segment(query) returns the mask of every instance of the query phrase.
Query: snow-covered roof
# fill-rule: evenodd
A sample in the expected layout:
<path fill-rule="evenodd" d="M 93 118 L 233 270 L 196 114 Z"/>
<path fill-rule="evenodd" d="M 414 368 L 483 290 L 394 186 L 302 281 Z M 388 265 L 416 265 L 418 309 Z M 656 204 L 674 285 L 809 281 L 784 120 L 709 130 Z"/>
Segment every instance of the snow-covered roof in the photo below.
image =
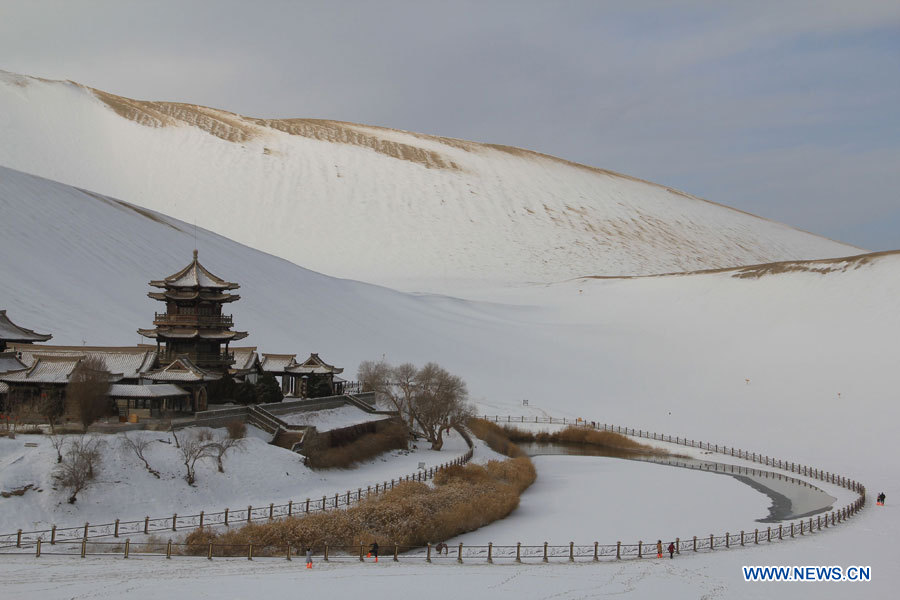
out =
<path fill-rule="evenodd" d="M 17 382 L 63 384 L 67 383 L 71 374 L 83 357 L 59 357 L 47 356 L 37 358 L 29 368 L 0 375 L 0 380 L 8 383 Z"/>
<path fill-rule="evenodd" d="M 207 288 L 223 290 L 236 289 L 240 287 L 237 283 L 228 282 L 214 275 L 199 263 L 198 258 L 198 251 L 194 249 L 193 259 L 191 263 L 176 273 L 167 277 L 163 280 L 155 280 L 150 282 L 150 285 L 155 287 L 166 288 L 174 287 L 179 288 Z"/>
<path fill-rule="evenodd" d="M 231 368 L 232 371 L 245 371 L 253 368 L 259 360 L 255 347 L 237 348 L 233 347 L 229 349 L 234 355 L 234 362 Z"/>
<path fill-rule="evenodd" d="M 138 333 L 145 337 L 152 338 L 193 339 L 197 338 L 219 340 L 238 340 L 246 338 L 249 334 L 246 332 L 183 328 L 173 329 L 165 328 L 167 329 L 160 328 L 156 329 L 139 329 Z"/>
<path fill-rule="evenodd" d="M 164 368 L 144 374 L 142 377 L 152 381 L 167 381 L 190 382 L 211 381 L 220 379 L 221 375 L 210 372 L 200 368 L 187 357 L 183 356 L 178 358 Z"/>
<path fill-rule="evenodd" d="M 12 371 L 21 370 L 27 367 L 24 363 L 17 358 L 15 352 L 9 351 L 11 352 L 0 352 L 0 374 Z"/>
<path fill-rule="evenodd" d="M 343 372 L 343 368 L 339 368 L 326 363 L 319 357 L 317 353 L 311 353 L 309 357 L 302 363 L 295 365 L 291 365 L 285 368 L 285 372 L 296 374 L 337 374 Z"/>
<path fill-rule="evenodd" d="M 107 395 L 114 398 L 162 398 L 182 396 L 187 396 L 191 394 L 176 385 L 164 383 L 165 384 L 139 385 L 117 384 L 111 385 Z"/>
<path fill-rule="evenodd" d="M 49 334 L 41 334 L 29 329 L 15 325 L 8 317 L 5 309 L 0 311 L 0 340 L 9 341 L 27 342 L 46 341 L 53 337 Z"/>
<path fill-rule="evenodd" d="M 263 353 L 262 355 L 261 366 L 263 371 L 271 373 L 282 373 L 289 367 L 296 365 L 296 354 L 271 354 Z"/>
<path fill-rule="evenodd" d="M 26 366 L 31 366 L 38 357 L 51 357 L 74 358 L 79 357 L 96 358 L 102 360 L 106 369 L 113 373 L 120 374 L 123 379 L 136 379 L 142 373 L 150 370 L 156 363 L 157 354 L 155 346 L 108 347 L 92 346 L 35 346 L 28 344 L 11 344 L 10 349 L 15 351 Z"/>

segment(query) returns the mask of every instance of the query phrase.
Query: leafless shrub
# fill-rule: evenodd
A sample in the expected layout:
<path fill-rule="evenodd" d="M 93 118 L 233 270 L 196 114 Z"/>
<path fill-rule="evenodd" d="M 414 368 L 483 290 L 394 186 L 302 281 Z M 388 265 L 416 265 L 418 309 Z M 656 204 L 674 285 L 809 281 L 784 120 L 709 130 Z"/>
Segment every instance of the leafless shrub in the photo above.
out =
<path fill-rule="evenodd" d="M 244 439 L 228 437 L 219 442 L 213 442 L 208 444 L 208 451 L 211 456 L 216 459 L 218 471 L 224 473 L 223 459 L 230 451 L 240 451 L 244 449 L 245 443 Z"/>
<path fill-rule="evenodd" d="M 151 467 L 145 455 L 147 449 L 157 440 L 139 435 L 130 435 L 124 432 L 120 440 L 120 447 L 124 452 L 133 454 L 142 461 L 147 471 L 158 479 L 160 478 L 160 473 Z"/>
<path fill-rule="evenodd" d="M 229 422 L 226 426 L 228 437 L 231 439 L 242 439 L 246 437 L 247 427 L 243 421 L 238 420 L 234 420 Z"/>
<path fill-rule="evenodd" d="M 49 437 L 51 444 L 57 453 L 57 463 L 61 463 L 63 459 L 62 452 L 62 448 L 64 447 L 66 438 L 62 435 L 58 433 L 52 433 Z"/>
<path fill-rule="evenodd" d="M 195 468 L 197 462 L 205 458 L 213 458 L 215 455 L 208 438 L 209 432 L 204 430 L 198 433 L 188 434 L 179 442 L 176 436 L 176 443 L 183 463 L 186 469 L 186 474 L 185 479 L 189 485 L 194 485 L 196 478 Z"/>
<path fill-rule="evenodd" d="M 70 494 L 68 500 L 71 505 L 76 502 L 78 493 L 87 488 L 94 479 L 101 463 L 102 447 L 106 444 L 100 437 L 81 435 L 69 439 L 63 457 L 54 470 L 53 476 L 59 486 Z"/>

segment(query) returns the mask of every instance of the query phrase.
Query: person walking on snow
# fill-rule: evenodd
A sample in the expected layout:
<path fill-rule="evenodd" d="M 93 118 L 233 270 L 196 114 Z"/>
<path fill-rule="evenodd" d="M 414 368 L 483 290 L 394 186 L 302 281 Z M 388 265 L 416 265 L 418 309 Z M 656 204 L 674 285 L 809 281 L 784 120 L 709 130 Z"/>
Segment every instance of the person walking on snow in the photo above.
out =
<path fill-rule="evenodd" d="M 663 553 L 661 540 L 658 540 L 657 545 L 657 555 L 658 559 L 663 557 Z"/>
<path fill-rule="evenodd" d="M 312 566 L 312 551 L 311 547 L 307 547 L 306 550 L 306 568 L 311 570 Z"/>
<path fill-rule="evenodd" d="M 670 555 L 670 559 L 672 559 L 674 554 L 675 548 L 675 544 L 670 542 L 670 543 L 667 549 Z"/>
<path fill-rule="evenodd" d="M 881 492 L 877 497 L 877 504 L 883 506 L 885 502 L 886 496 L 884 492 Z"/>
<path fill-rule="evenodd" d="M 374 556 L 374 562 L 378 563 L 378 552 L 379 546 L 377 542 L 378 541 L 376 541 L 371 544 L 369 553 L 369 557 L 370 557 Z"/>

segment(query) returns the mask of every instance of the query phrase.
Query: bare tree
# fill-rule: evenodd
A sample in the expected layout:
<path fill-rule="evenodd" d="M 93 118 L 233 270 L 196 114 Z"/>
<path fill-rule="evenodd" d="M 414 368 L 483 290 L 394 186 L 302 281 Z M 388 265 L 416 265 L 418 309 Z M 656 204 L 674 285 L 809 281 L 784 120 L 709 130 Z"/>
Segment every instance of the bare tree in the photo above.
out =
<path fill-rule="evenodd" d="M 52 434 L 55 432 L 55 423 L 63 416 L 65 409 L 65 404 L 61 390 L 54 389 L 46 392 L 41 395 L 40 399 L 36 404 L 35 409 L 47 422 L 50 428 Z"/>
<path fill-rule="evenodd" d="M 63 459 L 62 453 L 62 449 L 65 444 L 65 437 L 55 433 L 53 433 L 48 436 L 52 445 L 57 453 L 57 463 L 61 463 Z"/>
<path fill-rule="evenodd" d="M 145 456 L 145 451 L 157 440 L 139 435 L 132 436 L 125 432 L 120 440 L 120 448 L 127 453 L 132 453 L 142 461 L 149 473 L 160 479 L 160 473 L 152 468 Z"/>
<path fill-rule="evenodd" d="M 203 431 L 198 434 L 188 435 L 183 438 L 178 448 L 180 452 L 183 463 L 186 469 L 186 480 L 189 485 L 194 485 L 196 479 L 195 468 L 197 462 L 205 458 L 214 458 L 216 454 L 213 447 L 214 443 L 210 442 L 207 436 L 208 432 Z"/>
<path fill-rule="evenodd" d="M 108 397 L 110 373 L 106 370 L 104 362 L 99 357 L 87 357 L 79 362 L 72 374 L 66 387 L 66 400 L 77 408 L 79 415 L 79 419 L 86 431 L 91 424 L 109 411 L 109 401 Z"/>
<path fill-rule="evenodd" d="M 443 435 L 451 429 L 463 426 L 472 415 L 472 411 L 468 403 L 468 394 L 466 384 L 460 377 L 451 374 L 435 363 L 427 363 L 415 376 L 415 391 L 409 409 L 422 434 L 432 445 L 432 450 L 440 450 L 443 445 Z"/>
<path fill-rule="evenodd" d="M 362 391 L 368 391 L 375 392 L 377 396 L 389 402 L 408 423 L 410 430 L 414 429 L 414 423 L 410 409 L 413 397 L 416 392 L 416 377 L 418 370 L 412 363 L 405 363 L 395 367 L 384 361 L 365 361 L 359 365 L 358 378 L 361 383 Z"/>
<path fill-rule="evenodd" d="M 63 457 L 54 470 L 53 476 L 59 486 L 66 490 L 70 494 L 68 502 L 73 505 L 77 499 L 77 494 L 87 488 L 99 469 L 102 457 L 102 448 L 106 442 L 97 437 L 81 435 L 70 439 Z"/>
<path fill-rule="evenodd" d="M 223 460 L 227 453 L 233 450 L 238 451 L 244 449 L 244 439 L 228 437 L 219 442 L 214 442 L 209 444 L 209 452 L 216 460 L 219 473 L 224 473 Z"/>

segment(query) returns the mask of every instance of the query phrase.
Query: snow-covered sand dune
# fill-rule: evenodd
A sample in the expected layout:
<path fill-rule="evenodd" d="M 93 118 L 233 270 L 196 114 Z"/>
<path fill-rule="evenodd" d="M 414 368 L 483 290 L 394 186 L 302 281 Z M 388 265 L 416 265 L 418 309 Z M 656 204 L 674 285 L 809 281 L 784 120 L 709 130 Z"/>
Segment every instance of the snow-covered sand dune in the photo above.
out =
<path fill-rule="evenodd" d="M 49 81 L 0 72 L 0 164 L 113 196 L 193 223 L 323 273 L 419 291 L 446 291 L 461 280 L 510 281 L 556 281 L 576 276 L 645 274 L 857 254 L 860 250 L 655 184 L 525 150 L 334 121 L 249 118 L 214 109 L 177 103 L 135 101 L 68 82 Z"/>
<path fill-rule="evenodd" d="M 770 269 L 751 278 L 732 272 L 636 279 L 584 279 L 548 286 L 522 286 L 493 291 L 490 302 L 473 302 L 443 296 L 406 294 L 371 285 L 324 276 L 200 229 L 196 234 L 202 262 L 216 274 L 241 283 L 241 300 L 233 305 L 235 322 L 252 334 L 247 341 L 268 352 L 317 352 L 352 375 L 359 360 L 376 358 L 421 363 L 433 359 L 466 379 L 481 411 L 493 414 L 554 414 L 631 425 L 750 449 L 843 473 L 861 480 L 872 492 L 887 491 L 888 507 L 867 509 L 846 526 L 771 550 L 692 560 L 682 573 L 681 588 L 734 596 L 770 595 L 772 589 L 745 588 L 738 569 L 743 564 L 870 564 L 879 582 L 866 589 L 886 591 L 897 581 L 892 557 L 900 521 L 891 499 L 900 497 L 900 466 L 890 448 L 900 414 L 893 390 L 900 330 L 900 255 L 892 253 L 851 261 L 836 261 L 829 272 Z M 53 333 L 55 343 L 125 344 L 139 341 L 135 330 L 151 321 L 155 303 L 146 297 L 147 281 L 173 272 L 188 262 L 194 243 L 193 226 L 101 196 L 6 169 L 0 169 L 0 285 L 0 304 L 19 325 Z M 592 496 L 571 504 L 572 513 L 595 514 L 599 502 L 622 507 L 621 497 Z M 651 591 L 667 579 L 643 565 L 621 569 L 623 577 L 645 578 Z M 576 498 L 582 483 L 574 477 L 562 497 Z M 479 573 L 485 585 L 510 576 Z"/>

